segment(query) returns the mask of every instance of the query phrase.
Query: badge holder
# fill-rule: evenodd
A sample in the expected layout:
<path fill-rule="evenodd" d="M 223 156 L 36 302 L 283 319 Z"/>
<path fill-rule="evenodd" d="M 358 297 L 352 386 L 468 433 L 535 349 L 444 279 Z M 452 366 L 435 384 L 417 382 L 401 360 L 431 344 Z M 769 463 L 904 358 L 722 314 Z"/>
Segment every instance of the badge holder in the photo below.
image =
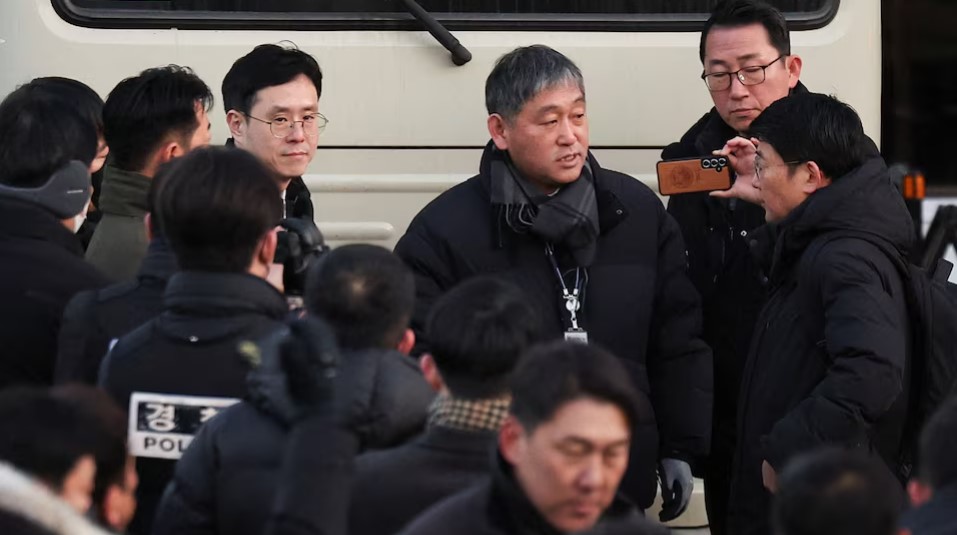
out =
<path fill-rule="evenodd" d="M 588 333 L 584 329 L 580 328 L 578 323 L 577 314 L 581 307 L 580 294 L 580 286 L 581 282 L 580 273 L 580 268 L 576 268 L 576 284 L 574 289 L 570 292 L 558 267 L 551 244 L 546 244 L 546 254 L 552 264 L 562 288 L 562 297 L 565 302 L 565 308 L 569 312 L 571 327 L 565 331 L 564 336 L 565 341 L 588 344 Z"/>

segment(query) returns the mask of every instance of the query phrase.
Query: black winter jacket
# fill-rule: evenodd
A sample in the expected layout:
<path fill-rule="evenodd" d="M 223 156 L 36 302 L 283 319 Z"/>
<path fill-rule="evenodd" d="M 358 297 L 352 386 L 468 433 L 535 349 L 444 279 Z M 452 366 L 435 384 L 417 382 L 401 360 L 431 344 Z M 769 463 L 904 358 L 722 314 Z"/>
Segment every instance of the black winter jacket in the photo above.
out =
<path fill-rule="evenodd" d="M 593 156 L 588 157 L 594 174 L 600 229 L 596 258 L 589 269 L 580 320 L 591 341 L 602 345 L 621 358 L 638 388 L 650 397 L 657 417 L 657 437 L 654 429 L 636 436 L 623 491 L 642 508 L 650 506 L 656 491 L 656 461 L 663 456 L 690 459 L 707 452 L 710 438 L 712 370 L 710 349 L 700 340 L 701 327 L 699 297 L 687 277 L 684 245 L 677 225 L 651 190 L 630 176 L 601 168 Z M 550 337 L 562 337 L 568 321 L 556 272 L 546 258 L 544 244 L 537 236 L 514 234 L 494 210 L 490 201 L 489 151 L 485 151 L 480 168 L 480 174 L 440 195 L 416 216 L 394 250 L 416 274 L 417 305 L 412 325 L 423 340 L 423 323 L 434 300 L 463 280 L 482 274 L 497 274 L 523 288 L 532 305 L 541 312 Z M 555 252 L 562 270 L 574 269 L 569 255 L 559 247 Z"/>
<path fill-rule="evenodd" d="M 0 388 L 19 384 L 50 385 L 53 381 L 53 373 L 57 352 L 57 341 L 64 309 L 71 298 L 80 291 L 103 287 L 109 283 L 108 279 L 84 260 L 80 242 L 52 213 L 35 205 L 7 198 L 0 198 L 0 305 Z"/>
<path fill-rule="evenodd" d="M 249 374 L 248 399 L 224 411 L 206 424 L 177 464 L 174 477 L 157 514 L 153 535 L 203 534 L 262 535 L 271 510 L 290 425 L 296 419 L 295 406 L 287 388 L 287 380 L 278 362 L 264 360 L 262 366 Z M 418 433 L 422 428 L 434 394 L 411 359 L 393 351 L 370 350 L 343 355 L 336 387 L 343 419 L 359 438 L 362 448 L 382 448 L 395 445 Z"/>
<path fill-rule="evenodd" d="M 104 360 L 99 375 L 99 384 L 124 408 L 128 407 L 131 394 L 137 392 L 232 398 L 242 398 L 246 392 L 246 376 L 252 365 L 236 351 L 240 341 L 255 339 L 280 326 L 288 313 L 288 307 L 283 296 L 265 281 L 252 275 L 196 272 L 176 273 L 170 280 L 164 294 L 164 312 L 120 339 Z M 140 482 L 137 494 L 139 502 L 131 531 L 137 534 L 148 533 L 154 512 L 165 487 L 173 475 L 174 460 L 141 458 L 137 460 Z"/>
<path fill-rule="evenodd" d="M 764 207 L 742 201 L 719 199 L 702 192 L 670 196 L 667 209 L 680 227 L 687 248 L 690 278 L 701 296 L 703 315 L 703 339 L 712 348 L 714 361 L 714 432 L 712 448 L 726 463 L 732 456 L 738 392 L 755 322 L 766 297 L 766 290 L 761 281 L 762 275 L 752 259 L 749 248 L 750 232 L 766 223 Z M 665 147 L 661 156 L 664 160 L 707 156 L 738 134 L 725 123 L 716 110 L 712 109 L 677 142 Z"/>
<path fill-rule="evenodd" d="M 356 473 L 354 478 L 349 523 L 351 535 L 393 535 L 421 513 L 438 502 L 473 485 L 489 475 L 490 457 L 495 448 L 498 434 L 492 431 L 475 432 L 435 425 L 428 428 L 425 433 L 414 441 L 394 449 L 371 452 L 360 456 L 356 461 Z"/>
<path fill-rule="evenodd" d="M 909 331 L 904 290 L 899 270 L 888 254 L 869 241 L 852 237 L 826 241 L 828 233 L 850 230 L 867 233 L 901 253 L 909 249 L 913 234 L 911 218 L 898 191 L 891 184 L 882 158 L 873 158 L 860 167 L 810 196 L 782 221 L 774 233 L 769 225 L 756 232 L 754 247 L 770 270 L 771 295 L 761 314 L 743 377 L 738 432 L 729 511 L 729 532 L 743 535 L 768 532 L 767 514 L 770 496 L 762 485 L 761 465 L 766 459 L 777 472 L 795 455 L 828 443 L 880 454 L 889 463 L 896 462 L 906 410 L 906 379 Z"/>
<path fill-rule="evenodd" d="M 459 535 L 561 535 L 560 531 L 547 523 L 530 502 L 513 476 L 511 467 L 499 455 L 495 453 L 491 468 L 491 477 L 444 500 L 426 511 L 399 533 L 403 535 L 444 535 L 452 533 Z M 616 498 L 595 527 L 587 533 L 632 535 L 665 534 L 668 530 L 647 520 L 635 506 L 621 497 Z"/>
<path fill-rule="evenodd" d="M 135 280 L 117 284 L 95 291 L 82 292 L 72 299 L 64 312 L 54 378 L 56 383 L 78 382 L 95 385 L 102 361 L 108 350 L 110 342 L 132 331 L 161 312 L 163 294 L 168 280 L 176 270 L 175 257 L 162 237 L 153 239 Z"/>

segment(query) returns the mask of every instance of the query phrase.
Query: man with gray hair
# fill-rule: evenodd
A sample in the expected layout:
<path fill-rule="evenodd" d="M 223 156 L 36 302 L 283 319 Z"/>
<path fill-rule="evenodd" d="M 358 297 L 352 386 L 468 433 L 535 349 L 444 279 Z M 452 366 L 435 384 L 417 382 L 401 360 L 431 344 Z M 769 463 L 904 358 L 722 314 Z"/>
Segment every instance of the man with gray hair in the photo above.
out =
<path fill-rule="evenodd" d="M 540 45 L 516 49 L 498 60 L 486 83 L 487 126 L 492 139 L 484 151 L 478 175 L 442 194 L 417 215 L 395 249 L 416 273 L 417 306 L 413 324 L 422 343 L 428 344 L 421 327 L 435 299 L 464 279 L 483 274 L 497 275 L 524 288 L 534 308 L 540 311 L 547 335 L 554 338 L 600 343 L 622 360 L 635 385 L 652 400 L 657 428 L 632 438 L 631 459 L 621 490 L 642 508 L 649 508 L 656 492 L 656 464 L 660 470 L 665 506 L 662 516 L 666 521 L 682 513 L 690 498 L 692 483 L 689 462 L 707 452 L 710 438 L 712 369 L 710 349 L 701 341 L 701 314 L 698 296 L 687 276 L 684 246 L 679 229 L 654 193 L 633 177 L 601 168 L 589 149 L 584 80 L 577 66 L 559 52 Z"/>

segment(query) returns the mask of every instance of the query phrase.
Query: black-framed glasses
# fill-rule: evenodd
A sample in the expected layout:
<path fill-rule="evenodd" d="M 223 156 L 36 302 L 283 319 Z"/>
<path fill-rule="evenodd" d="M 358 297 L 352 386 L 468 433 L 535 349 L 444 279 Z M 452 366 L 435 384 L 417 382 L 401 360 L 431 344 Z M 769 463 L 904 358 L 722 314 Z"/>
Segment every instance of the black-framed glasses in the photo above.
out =
<path fill-rule="evenodd" d="M 766 69 L 778 61 L 787 56 L 782 54 L 771 62 L 765 65 L 758 65 L 745 67 L 733 72 L 702 73 L 701 77 L 710 91 L 714 92 L 723 91 L 730 89 L 732 82 L 732 77 L 737 78 L 740 83 L 745 86 L 759 85 L 766 80 Z"/>
<path fill-rule="evenodd" d="M 305 135 L 309 137 L 318 137 L 330 121 L 320 113 L 308 114 L 304 115 L 301 120 L 295 121 L 290 120 L 284 117 L 278 117 L 272 121 L 267 121 L 253 116 L 247 113 L 244 113 L 247 117 L 268 125 L 273 136 L 281 139 L 287 137 L 293 130 L 296 124 L 300 124 L 303 129 Z"/>

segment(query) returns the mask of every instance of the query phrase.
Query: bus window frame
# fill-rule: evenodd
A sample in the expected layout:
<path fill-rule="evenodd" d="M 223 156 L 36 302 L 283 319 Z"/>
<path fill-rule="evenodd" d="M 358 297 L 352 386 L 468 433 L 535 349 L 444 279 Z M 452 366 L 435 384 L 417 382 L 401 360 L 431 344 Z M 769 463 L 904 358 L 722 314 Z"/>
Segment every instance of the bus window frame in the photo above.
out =
<path fill-rule="evenodd" d="M 368 14 L 345 13 L 180 11 L 81 7 L 73 0 L 51 0 L 53 7 L 60 17 L 71 24 L 82 27 L 108 29 L 250 30 L 345 31 L 365 30 L 422 31 L 421 24 L 408 13 L 395 13 L 393 18 L 384 18 L 385 13 Z M 450 31 L 522 31 L 607 32 L 700 32 L 708 13 L 688 14 L 517 14 L 501 15 L 464 13 L 453 15 L 434 13 L 439 21 Z M 812 30 L 827 26 L 837 15 L 842 0 L 826 0 L 825 6 L 815 11 L 785 13 L 790 30 Z M 154 4 L 164 4 L 163 0 L 154 0 Z M 298 23 L 290 29 L 290 22 Z"/>

